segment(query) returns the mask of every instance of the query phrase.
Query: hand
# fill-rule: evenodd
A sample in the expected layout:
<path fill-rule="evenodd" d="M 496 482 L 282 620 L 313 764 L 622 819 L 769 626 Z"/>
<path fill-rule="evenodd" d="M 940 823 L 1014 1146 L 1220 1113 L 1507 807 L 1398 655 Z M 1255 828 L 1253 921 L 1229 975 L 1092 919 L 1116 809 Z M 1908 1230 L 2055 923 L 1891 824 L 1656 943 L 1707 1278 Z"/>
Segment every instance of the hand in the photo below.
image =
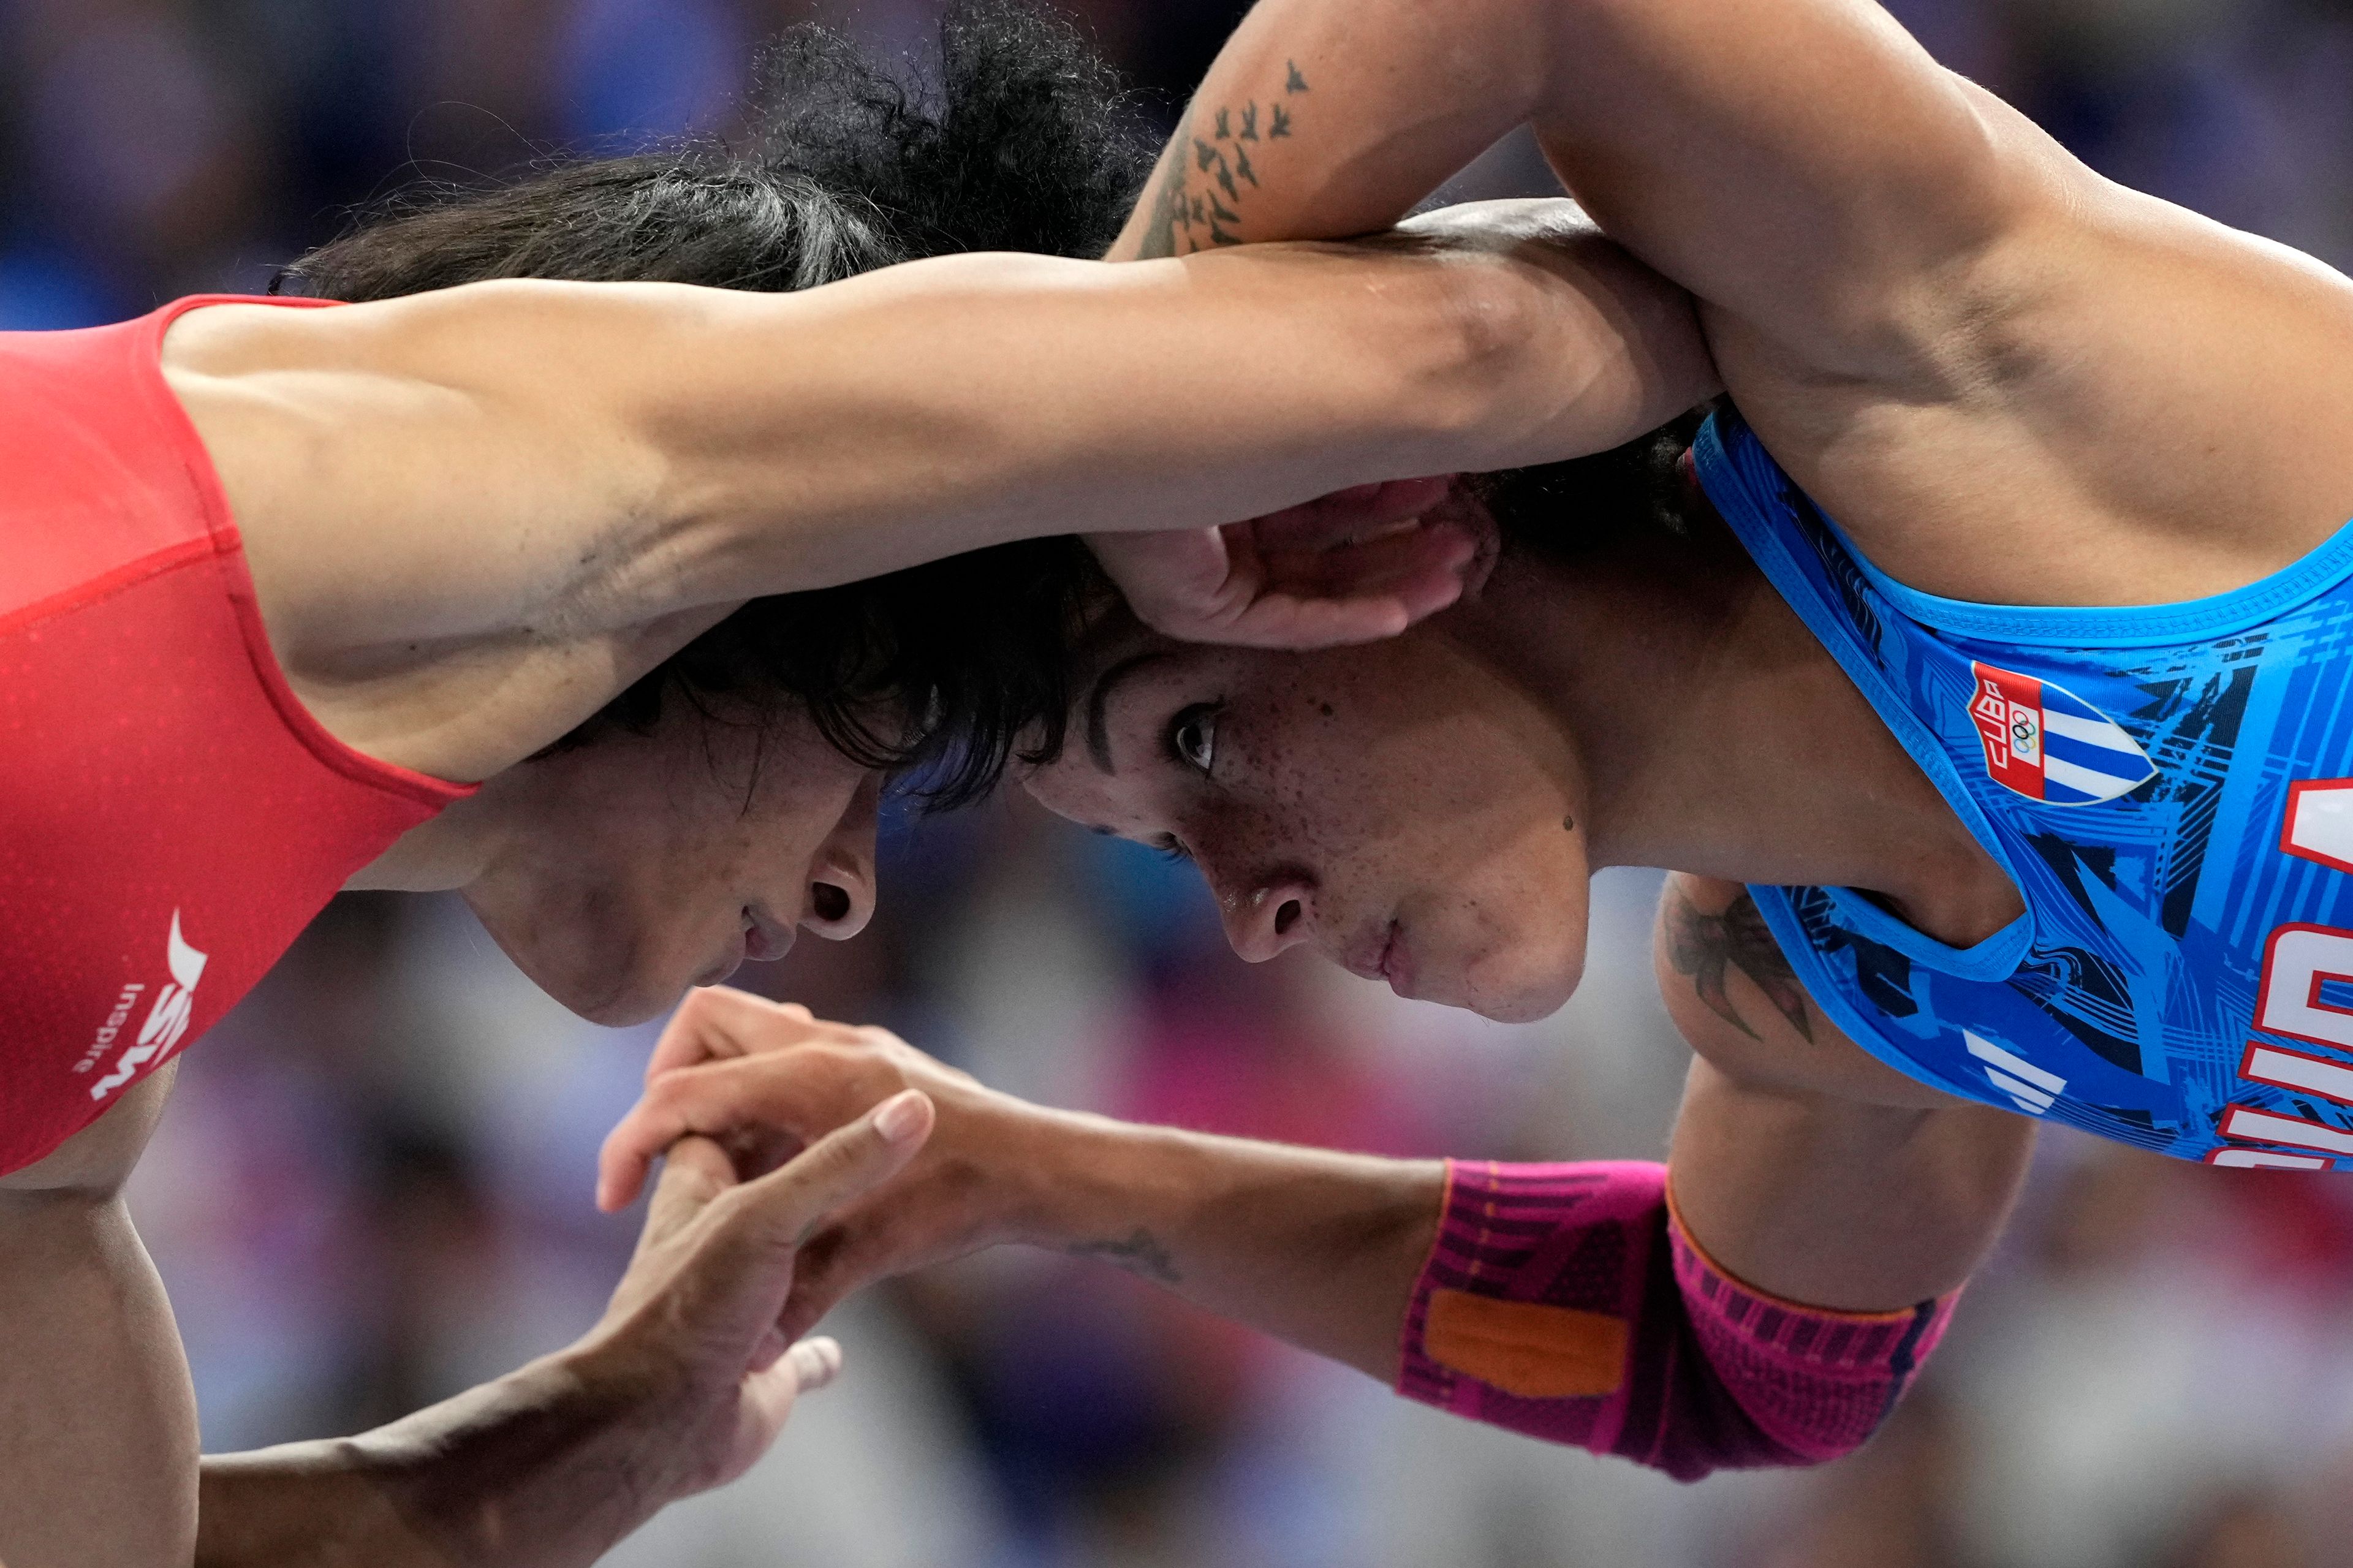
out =
<path fill-rule="evenodd" d="M 1474 588 L 1494 553 L 1493 523 L 1480 510 L 1457 503 L 1451 476 L 1357 487 L 1261 518 L 1212 530 L 1092 535 L 1089 543 L 1141 621 L 1166 635 L 1186 640 L 1259 647 L 1311 648 L 1377 640 L 1398 633 Z"/>
<path fill-rule="evenodd" d="M 849 1202 L 807 1238 L 778 1327 L 787 1338 L 804 1332 L 834 1304 L 864 1283 L 1008 1241 L 1041 1240 L 1039 1193 L 1053 1182 L 1049 1164 L 1071 1119 L 994 1091 L 881 1030 L 824 1022 L 797 1005 L 775 1003 L 721 986 L 694 992 L 665 1031 L 649 1065 L 647 1093 L 607 1137 L 600 1158 L 599 1206 L 616 1208 L 632 1200 L 652 1160 L 674 1140 L 719 1141 L 754 1159 L 820 1136 L 892 1095 L 915 1088 L 936 1109 L 937 1129 L 891 1187 Z"/>
<path fill-rule="evenodd" d="M 656 1429 L 667 1473 L 661 1489 L 671 1500 L 733 1480 L 767 1450 L 800 1394 L 830 1382 L 840 1369 L 840 1348 L 830 1340 L 801 1341 L 778 1326 L 810 1237 L 831 1214 L 900 1172 L 923 1146 L 934 1122 L 932 1104 L 918 1093 L 891 1096 L 870 1115 L 836 1130 L 772 1173 L 742 1181 L 729 1153 L 711 1139 L 688 1136 L 665 1144 L 668 1158 L 632 1262 L 597 1327 L 570 1354 L 589 1382 L 644 1398 L 647 1409 L 632 1425 Z"/>

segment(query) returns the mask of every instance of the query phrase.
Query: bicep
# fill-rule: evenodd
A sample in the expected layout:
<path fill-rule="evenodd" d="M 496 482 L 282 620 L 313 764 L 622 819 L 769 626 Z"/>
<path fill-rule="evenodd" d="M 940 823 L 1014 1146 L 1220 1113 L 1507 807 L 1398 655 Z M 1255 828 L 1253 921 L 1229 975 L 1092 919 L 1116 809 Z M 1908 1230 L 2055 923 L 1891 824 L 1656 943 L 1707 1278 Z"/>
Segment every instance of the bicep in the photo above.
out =
<path fill-rule="evenodd" d="M 1882 382 L 1918 382 L 1939 339 L 1986 306 L 1992 259 L 2039 216 L 2057 212 L 2087 172 L 2029 122 L 1933 60 L 1881 7 L 1865 0 L 1791 0 L 1767 6 L 1704 0 L 1584 0 L 1547 5 L 1555 70 L 1535 121 L 1541 142 L 1564 180 L 1615 237 L 1791 360 L 1820 373 Z"/>

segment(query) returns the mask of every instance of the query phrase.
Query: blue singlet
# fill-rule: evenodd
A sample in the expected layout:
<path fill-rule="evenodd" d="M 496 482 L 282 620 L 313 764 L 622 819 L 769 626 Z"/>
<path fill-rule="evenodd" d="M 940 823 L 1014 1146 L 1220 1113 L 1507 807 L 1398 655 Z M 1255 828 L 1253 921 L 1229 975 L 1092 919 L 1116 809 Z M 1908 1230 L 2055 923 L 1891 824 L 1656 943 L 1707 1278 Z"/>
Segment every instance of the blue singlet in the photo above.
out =
<path fill-rule="evenodd" d="M 1829 1017 L 1869 1052 L 1916 1080 L 1983 1103 L 2067 1122 L 2137 1146 L 2212 1163 L 2322 1169 L 2353 1163 L 2353 523 L 2293 566 L 2242 590 L 2189 603 L 2132 608 L 2031 608 L 1967 604 L 1911 590 L 1879 572 L 1786 475 L 1736 416 L 1718 415 L 1701 430 L 1694 453 L 1704 489 L 1764 573 L 1846 671 L 1964 823 L 2022 890 L 2024 915 L 1966 951 L 1930 939 L 1849 889 L 1754 887 L 1757 904 L 1805 986 Z"/>

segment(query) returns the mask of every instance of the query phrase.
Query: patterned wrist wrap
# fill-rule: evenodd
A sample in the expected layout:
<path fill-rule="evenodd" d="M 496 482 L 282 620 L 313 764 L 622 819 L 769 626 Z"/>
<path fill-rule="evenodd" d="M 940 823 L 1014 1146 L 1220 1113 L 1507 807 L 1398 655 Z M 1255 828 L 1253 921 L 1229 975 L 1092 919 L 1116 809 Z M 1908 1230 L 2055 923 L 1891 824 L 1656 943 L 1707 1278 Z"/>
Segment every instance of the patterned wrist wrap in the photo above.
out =
<path fill-rule="evenodd" d="M 1883 1422 L 1941 1336 L 1957 1293 L 1894 1313 L 1850 1313 L 1787 1303 L 1734 1281 L 1693 1244 L 1673 1215 L 1663 1165 L 1643 1163 L 1518 1165 L 1451 1162 L 1443 1223 L 1406 1316 L 1399 1393 L 1471 1418 L 1633 1460 L 1690 1481 L 1718 1468 L 1810 1465 L 1853 1450 Z"/>

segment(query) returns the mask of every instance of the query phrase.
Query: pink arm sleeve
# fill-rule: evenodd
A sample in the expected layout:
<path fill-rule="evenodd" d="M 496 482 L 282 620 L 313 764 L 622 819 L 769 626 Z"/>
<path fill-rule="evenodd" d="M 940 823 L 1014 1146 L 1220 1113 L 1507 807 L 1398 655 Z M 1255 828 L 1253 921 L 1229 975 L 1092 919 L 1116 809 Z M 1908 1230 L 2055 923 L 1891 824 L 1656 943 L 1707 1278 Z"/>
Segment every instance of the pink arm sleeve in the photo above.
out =
<path fill-rule="evenodd" d="M 1956 1295 L 1884 1314 L 1841 1312 L 1784 1301 L 1739 1284 L 1700 1252 L 1673 1214 L 1663 1164 L 1635 1163 L 1518 1165 L 1451 1162 L 1444 1219 L 1406 1315 L 1399 1393 L 1475 1420 L 1627 1458 L 1690 1481 L 1718 1468 L 1812 1465 L 1857 1448 L 1888 1415 L 1944 1331 Z"/>

